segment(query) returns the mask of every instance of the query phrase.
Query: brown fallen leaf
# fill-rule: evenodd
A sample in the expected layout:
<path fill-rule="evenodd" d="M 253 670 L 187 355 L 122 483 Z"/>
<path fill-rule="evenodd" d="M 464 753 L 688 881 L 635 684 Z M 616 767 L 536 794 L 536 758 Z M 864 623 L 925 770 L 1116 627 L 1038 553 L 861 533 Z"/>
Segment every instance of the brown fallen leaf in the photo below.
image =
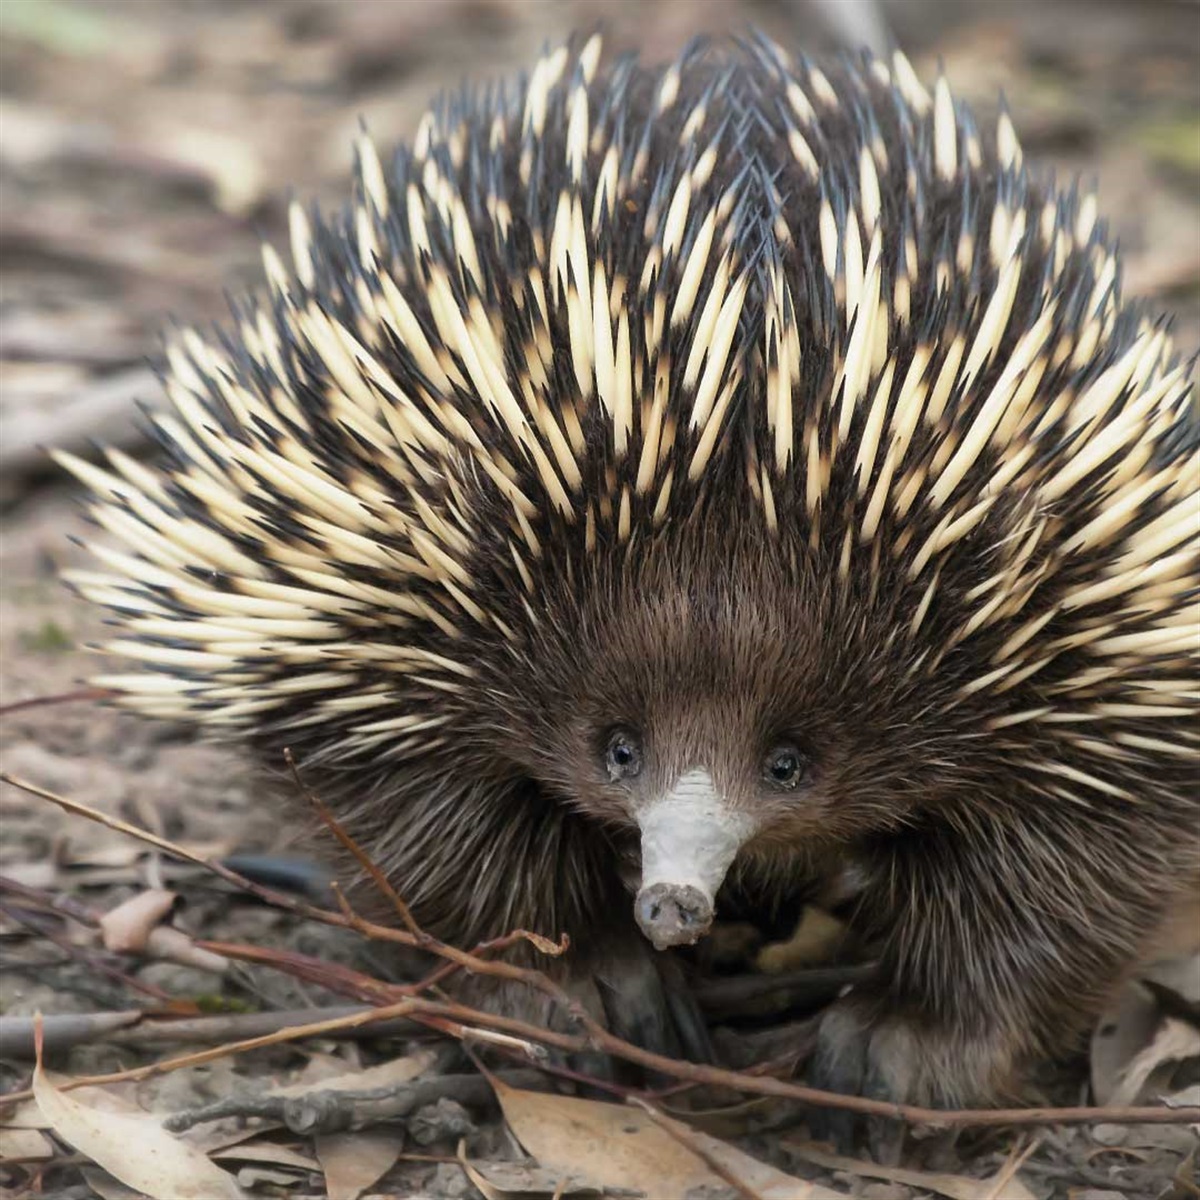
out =
<path fill-rule="evenodd" d="M 245 1195 L 234 1178 L 212 1163 L 207 1156 L 163 1129 L 160 1121 L 149 1113 L 118 1113 L 92 1107 L 80 1100 L 77 1093 L 61 1091 L 47 1076 L 42 1066 L 39 1037 L 37 1062 L 33 1077 L 33 1092 L 39 1108 L 56 1133 L 77 1151 L 125 1185 L 157 1200 L 245 1200 Z"/>
<path fill-rule="evenodd" d="M 315 1138 L 316 1154 L 324 1174 L 329 1200 L 355 1200 L 385 1174 L 397 1161 L 402 1147 L 403 1131 L 397 1126 L 390 1130 L 386 1129 L 320 1135 Z"/>
<path fill-rule="evenodd" d="M 100 917 L 99 924 L 105 948 L 116 953 L 138 953 L 144 950 L 151 931 L 172 912 L 177 900 L 176 893 L 163 889 L 149 888 L 127 899 Z"/>
<path fill-rule="evenodd" d="M 1113 1105 L 1126 1068 L 1132 1059 L 1152 1040 L 1161 1018 L 1159 1007 L 1150 990 L 1141 981 L 1131 980 L 1121 990 L 1094 1030 L 1089 1050 L 1089 1058 L 1092 1092 L 1097 1104 L 1107 1106 Z"/>
<path fill-rule="evenodd" d="M 1007 1163 L 995 1177 L 980 1179 L 957 1174 L 891 1167 L 830 1153 L 811 1143 L 788 1139 L 784 1141 L 789 1150 L 806 1160 L 830 1170 L 842 1171 L 864 1177 L 881 1179 L 936 1193 L 954 1200 L 1036 1200 L 1034 1193 L 1012 1172 Z"/>
<path fill-rule="evenodd" d="M 301 1153 L 288 1147 L 274 1142 L 247 1140 L 221 1150 L 211 1152 L 211 1157 L 215 1159 L 265 1164 L 272 1164 L 316 1172 L 321 1171 L 320 1163 L 310 1155 Z"/>
<path fill-rule="evenodd" d="M 1162 1069 L 1189 1059 L 1200 1059 L 1200 1030 L 1188 1022 L 1172 1017 L 1165 1017 L 1159 1025 L 1151 1041 L 1128 1062 L 1122 1071 L 1120 1081 L 1110 1101 L 1116 1107 L 1134 1104 L 1142 1097 L 1147 1097 L 1162 1089 L 1166 1082 L 1158 1083 Z"/>
<path fill-rule="evenodd" d="M 599 1184 L 634 1189 L 658 1198 L 681 1197 L 692 1188 L 727 1186 L 700 1158 L 642 1111 L 626 1106 L 511 1088 L 496 1079 L 491 1080 L 509 1125 L 518 1140 L 543 1168 L 560 1172 L 565 1177 L 585 1177 Z M 659 1119 L 680 1129 L 690 1143 L 699 1147 L 748 1190 L 767 1200 L 844 1200 L 846 1194 L 787 1175 L 728 1144 L 668 1119 Z"/>
<path fill-rule="evenodd" d="M 81 1173 L 86 1183 L 102 1200 L 143 1200 L 143 1194 L 125 1185 L 97 1167 L 81 1167 Z"/>
<path fill-rule="evenodd" d="M 307 1069 L 299 1081 L 270 1088 L 266 1094 L 277 1096 L 302 1096 L 317 1090 L 351 1092 L 394 1087 L 415 1079 L 433 1066 L 439 1056 L 435 1049 L 424 1049 L 368 1067 L 348 1071 L 344 1070 L 345 1063 L 334 1064 L 336 1060 L 318 1060 L 308 1065 L 319 1069 Z"/>
<path fill-rule="evenodd" d="M 596 1186 L 575 1176 L 563 1176 L 560 1172 L 544 1168 L 528 1161 L 507 1162 L 471 1161 L 466 1158 L 464 1146 L 460 1143 L 458 1157 L 466 1175 L 487 1200 L 560 1200 L 567 1197 L 598 1196 L 602 1191 Z M 606 1189 L 604 1194 L 612 1196 L 613 1192 Z"/>
<path fill-rule="evenodd" d="M 0 1127 L 0 1162 L 4 1162 L 19 1159 L 27 1161 L 48 1161 L 54 1157 L 54 1147 L 41 1131 L 35 1129 Z"/>

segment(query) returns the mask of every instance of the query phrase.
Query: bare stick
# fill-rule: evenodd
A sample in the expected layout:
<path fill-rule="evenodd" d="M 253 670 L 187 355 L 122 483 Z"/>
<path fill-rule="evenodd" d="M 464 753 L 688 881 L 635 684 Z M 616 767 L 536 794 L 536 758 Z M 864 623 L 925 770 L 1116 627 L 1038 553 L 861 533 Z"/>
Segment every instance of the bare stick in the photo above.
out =
<path fill-rule="evenodd" d="M 406 904 L 377 865 L 347 833 L 324 803 L 303 781 L 290 748 L 285 748 L 283 754 L 297 787 L 344 849 L 350 852 L 378 889 L 381 895 L 391 902 L 403 924 L 414 937 L 423 942 L 426 936 L 417 924 Z"/>
<path fill-rule="evenodd" d="M 671 1059 L 637 1047 L 609 1033 L 545 973 L 460 950 L 427 936 L 373 924 L 352 913 L 334 913 L 256 885 L 215 862 L 190 853 L 160 837 L 0 771 L 0 780 L 153 846 L 169 854 L 205 867 L 234 885 L 284 909 L 332 925 L 351 928 L 365 936 L 424 949 L 474 973 L 507 979 L 533 987 L 562 1007 L 584 1032 L 578 1035 L 564 1034 L 463 1006 L 411 996 L 367 1014 L 305 1026 L 142 1069 L 82 1082 L 107 1082 L 150 1075 L 246 1050 L 396 1016 L 407 1016 L 430 1023 L 429 1018 L 447 1018 L 465 1025 L 496 1029 L 528 1041 L 577 1053 L 597 1050 L 678 1079 L 755 1094 L 777 1096 L 820 1107 L 837 1108 L 909 1123 L 940 1127 L 1011 1125 L 1084 1124 L 1096 1121 L 1147 1124 L 1200 1124 L 1200 1106 L 1090 1107 L 941 1110 L 828 1092 L 779 1079 Z M 523 930 L 509 935 L 551 954 L 561 953 L 565 946 Z M 219 943 L 196 943 L 209 948 L 220 944 L 228 954 L 235 948 Z"/>
<path fill-rule="evenodd" d="M 652 1122 L 670 1137 L 703 1162 L 706 1167 L 736 1191 L 745 1200 L 763 1200 L 762 1196 L 743 1181 L 708 1151 L 691 1132 L 656 1109 L 653 1105 L 637 1097 L 631 1097 L 630 1102 L 644 1111 Z"/>
<path fill-rule="evenodd" d="M 85 701 L 94 701 L 106 699 L 117 694 L 109 688 L 85 688 L 44 696 L 38 696 L 0 706 L 0 717 L 5 717 L 15 713 L 38 707 Z"/>

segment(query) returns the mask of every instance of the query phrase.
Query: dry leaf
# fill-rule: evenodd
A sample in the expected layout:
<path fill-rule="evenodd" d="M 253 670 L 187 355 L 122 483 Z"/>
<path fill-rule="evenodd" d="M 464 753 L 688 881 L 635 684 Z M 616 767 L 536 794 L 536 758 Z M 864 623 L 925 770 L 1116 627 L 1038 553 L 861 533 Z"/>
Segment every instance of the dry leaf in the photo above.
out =
<path fill-rule="evenodd" d="M 599 1184 L 638 1188 L 652 1195 L 682 1194 L 688 1189 L 716 1181 L 703 1161 L 660 1129 L 643 1112 L 627 1107 L 571 1097 L 514 1089 L 492 1080 L 507 1121 L 520 1143 L 543 1167 L 567 1174 L 583 1174 Z"/>
<path fill-rule="evenodd" d="M 149 931 L 146 948 L 146 956 L 165 961 L 169 961 L 222 975 L 231 965 L 228 959 L 211 951 L 196 946 L 192 937 L 183 931 L 170 926 L 161 925 Z"/>
<path fill-rule="evenodd" d="M 211 1157 L 217 1159 L 261 1163 L 267 1163 L 313 1171 L 321 1171 L 320 1163 L 310 1155 L 301 1153 L 288 1147 L 272 1142 L 246 1141 L 211 1152 Z"/>
<path fill-rule="evenodd" d="M 1200 1030 L 1186 1021 L 1166 1016 L 1159 1026 L 1151 1042 L 1132 1058 L 1121 1073 L 1120 1081 L 1111 1098 L 1110 1104 L 1118 1107 L 1138 1103 L 1147 1093 L 1157 1090 L 1152 1079 L 1161 1067 L 1188 1059 L 1200 1057 Z"/>
<path fill-rule="evenodd" d="M 1153 1038 L 1161 1016 L 1158 1004 L 1150 991 L 1141 982 L 1131 981 L 1121 989 L 1112 1007 L 1099 1021 L 1092 1036 L 1089 1052 L 1091 1084 L 1096 1103 L 1102 1106 L 1112 1105 L 1129 1063 Z"/>
<path fill-rule="evenodd" d="M 541 1167 L 531 1162 L 479 1161 L 466 1160 L 464 1148 L 460 1145 L 459 1160 L 472 1183 L 489 1200 L 550 1200 L 555 1197 L 593 1196 L 601 1194 L 601 1189 L 577 1176 L 563 1176 L 560 1172 Z"/>
<path fill-rule="evenodd" d="M 125 1185 L 97 1167 L 80 1167 L 81 1173 L 88 1186 L 103 1200 L 144 1200 L 143 1194 Z"/>
<path fill-rule="evenodd" d="M 625 1106 L 511 1088 L 494 1079 L 492 1083 L 511 1129 L 525 1149 L 545 1168 L 569 1176 L 583 1176 L 599 1184 L 634 1189 L 655 1197 L 682 1197 L 691 1187 L 727 1187 L 702 1159 L 641 1111 Z M 668 1122 L 765 1200 L 840 1200 L 845 1194 L 786 1175 L 727 1144 L 675 1122 Z"/>
<path fill-rule="evenodd" d="M 1105 1106 L 1126 1106 L 1171 1089 L 1170 1065 L 1200 1056 L 1200 1032 L 1189 1018 L 1200 1002 L 1200 954 L 1188 954 L 1160 960 L 1143 969 L 1143 979 L 1128 982 L 1096 1026 L 1090 1045 L 1091 1084 L 1096 1103 Z"/>
<path fill-rule="evenodd" d="M 956 1174 L 887 1167 L 875 1163 L 832 1154 L 810 1143 L 787 1139 L 785 1143 L 789 1150 L 806 1160 L 830 1170 L 843 1171 L 863 1177 L 876 1178 L 934 1192 L 954 1200 L 1037 1200 L 1029 1188 L 1015 1175 L 1005 1178 L 1007 1166 L 994 1178 L 982 1179 Z M 1002 1179 L 1004 1188 L 998 1194 L 997 1185 Z"/>
<path fill-rule="evenodd" d="M 0 1127 L 0 1163 L 16 1159 L 31 1160 L 50 1160 L 54 1154 L 53 1146 L 43 1133 L 36 1129 L 24 1128 Z"/>
<path fill-rule="evenodd" d="M 138 953 L 144 950 L 151 931 L 170 914 L 177 900 L 176 893 L 162 889 L 146 889 L 118 905 L 100 918 L 99 924 L 105 948 L 115 953 Z"/>
<path fill-rule="evenodd" d="M 122 1114 L 140 1114 L 145 1111 L 125 1094 L 125 1090 L 132 1091 L 131 1085 L 117 1085 L 106 1086 L 90 1085 L 71 1089 L 71 1094 L 76 1100 L 90 1108 L 100 1111 Z M 21 1102 L 7 1112 L 3 1122 L 6 1127 L 39 1129 L 44 1130 L 52 1128 L 52 1122 L 48 1120 L 35 1098 Z M 52 1086 L 59 1086 L 60 1078 L 49 1071 L 46 1075 Z"/>
<path fill-rule="evenodd" d="M 380 1130 L 320 1135 L 315 1138 L 315 1150 L 324 1172 L 329 1200 L 355 1200 L 386 1173 L 397 1162 L 402 1146 L 402 1131 L 397 1127 L 390 1131 Z"/>
<path fill-rule="evenodd" d="M 87 1105 L 71 1093 L 58 1090 L 42 1069 L 39 1038 L 38 1059 L 33 1078 L 33 1093 L 43 1115 L 59 1136 L 122 1183 L 157 1200 L 244 1200 L 244 1194 L 234 1179 L 197 1150 L 164 1130 L 159 1120 L 149 1114 L 116 1113 Z"/>
<path fill-rule="evenodd" d="M 315 1091 L 355 1091 L 393 1087 L 416 1078 L 433 1066 L 438 1057 L 437 1051 L 430 1049 L 390 1060 L 371 1067 L 331 1074 L 306 1072 L 304 1078 L 297 1082 L 272 1088 L 266 1093 L 273 1096 L 303 1096 Z"/>

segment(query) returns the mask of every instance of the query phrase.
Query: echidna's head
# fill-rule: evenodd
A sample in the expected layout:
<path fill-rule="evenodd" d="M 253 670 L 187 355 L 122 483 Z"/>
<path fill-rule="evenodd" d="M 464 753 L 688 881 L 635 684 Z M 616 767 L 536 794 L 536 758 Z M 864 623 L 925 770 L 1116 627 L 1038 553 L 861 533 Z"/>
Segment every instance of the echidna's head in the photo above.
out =
<path fill-rule="evenodd" d="M 821 562 L 780 553 L 780 545 L 743 537 L 739 546 L 710 529 L 699 544 L 661 541 L 641 555 L 624 556 L 608 580 L 603 569 L 568 593 L 549 588 L 545 605 L 566 628 L 559 638 L 541 637 L 532 675 L 516 684 L 511 705 L 518 730 L 515 753 L 546 792 L 640 847 L 640 874 L 634 874 L 636 918 L 656 946 L 692 943 L 709 929 L 719 888 L 735 861 L 751 869 L 829 859 L 856 842 L 906 823 L 960 785 L 971 764 L 938 748 L 953 732 L 946 723 L 922 722 L 920 690 L 911 686 L 911 647 L 888 637 L 889 599 L 846 605 Z"/>

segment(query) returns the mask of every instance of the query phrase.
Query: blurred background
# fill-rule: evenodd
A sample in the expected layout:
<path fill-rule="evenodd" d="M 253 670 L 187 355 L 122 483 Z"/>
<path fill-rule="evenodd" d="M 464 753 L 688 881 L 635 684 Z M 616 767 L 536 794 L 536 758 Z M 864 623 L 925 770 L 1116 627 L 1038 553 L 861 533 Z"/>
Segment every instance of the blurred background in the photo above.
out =
<path fill-rule="evenodd" d="M 600 23 L 617 49 L 637 48 L 650 59 L 672 56 L 694 33 L 736 31 L 756 23 L 788 45 L 820 50 L 896 40 L 928 77 L 943 60 L 956 93 L 972 101 L 985 121 L 1004 90 L 1027 152 L 1099 183 L 1102 211 L 1114 222 L 1126 252 L 1126 290 L 1154 296 L 1177 313 L 1184 348 L 1200 342 L 1200 9 L 1193 0 L 547 0 L 5 0 L 0 5 L 0 245 L 4 255 L 0 367 L 0 501 L 11 510 L 46 476 L 43 444 L 82 446 L 95 435 L 136 445 L 132 399 L 156 400 L 156 387 L 145 360 L 168 313 L 193 323 L 221 317 L 224 289 L 241 290 L 258 280 L 257 236 L 277 237 L 289 187 L 336 204 L 343 195 L 353 133 L 363 118 L 381 146 L 410 135 L 428 98 L 440 89 L 517 70 L 531 61 L 542 43 Z"/>
<path fill-rule="evenodd" d="M 673 55 L 691 35 L 760 26 L 789 46 L 820 51 L 895 39 L 928 79 L 942 60 L 955 90 L 989 121 L 1003 89 L 1028 155 L 1098 183 L 1102 209 L 1125 247 L 1125 288 L 1176 314 L 1179 345 L 1189 355 L 1200 345 L 1200 5 L 1191 0 L 343 0 L 0 0 L 0 521 L 0 701 L 11 702 L 71 689 L 90 666 L 82 645 L 100 632 L 99 617 L 75 602 L 56 580 L 57 570 L 82 556 L 69 539 L 86 531 L 70 487 L 49 470 L 42 446 L 87 449 L 94 439 L 140 449 L 135 403 L 160 400 L 150 360 L 168 318 L 204 323 L 222 316 L 225 288 L 236 292 L 258 281 L 258 236 L 279 240 L 289 188 L 334 204 L 344 196 L 352 135 L 362 117 L 381 146 L 410 135 L 428 98 L 439 89 L 510 72 L 528 64 L 543 43 L 601 23 L 616 49 L 638 48 L 650 60 Z M 161 746 L 163 733 L 84 703 L 31 709 L 5 718 L 0 738 L 6 768 L 100 805 L 128 809 L 203 839 L 228 836 L 257 806 L 208 747 Z M 8 869 L 107 853 L 103 831 L 79 831 L 68 854 L 61 817 L 9 788 L 0 790 L 0 865 Z"/>

